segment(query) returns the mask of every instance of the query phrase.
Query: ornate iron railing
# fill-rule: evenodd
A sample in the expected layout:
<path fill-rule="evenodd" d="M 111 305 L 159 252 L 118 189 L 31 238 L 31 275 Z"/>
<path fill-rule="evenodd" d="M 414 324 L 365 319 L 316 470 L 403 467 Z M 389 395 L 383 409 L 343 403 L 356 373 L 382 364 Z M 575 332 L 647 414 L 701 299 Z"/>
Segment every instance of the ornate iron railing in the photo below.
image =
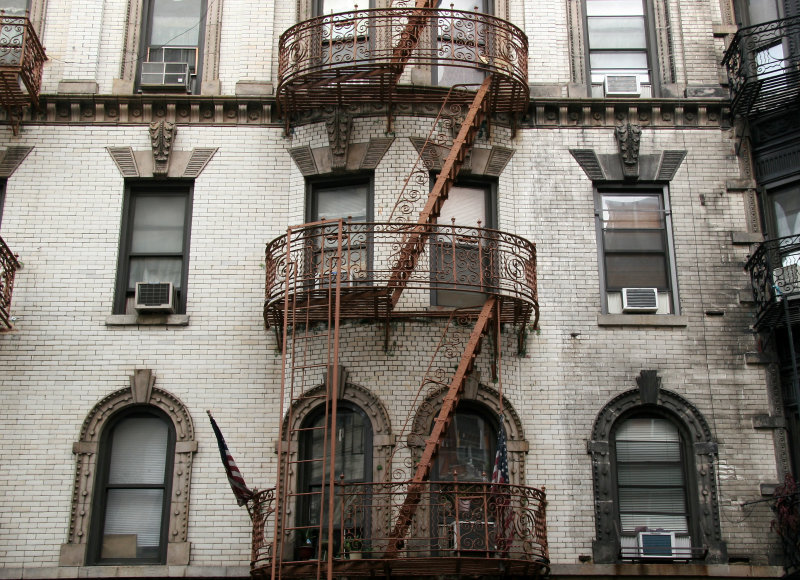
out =
<path fill-rule="evenodd" d="M 727 68 L 732 98 L 731 110 L 736 115 L 746 116 L 756 114 L 763 114 L 792 104 L 797 105 L 800 96 L 800 15 L 740 29 L 725 53 L 722 63 Z"/>
<path fill-rule="evenodd" d="M 543 571 L 549 565 L 544 490 L 524 486 L 478 482 L 441 481 L 424 483 L 421 501 L 405 537 L 397 538 L 392 535 L 396 518 L 408 492 L 409 482 L 382 482 L 335 485 L 335 521 L 330 535 L 328 525 L 286 521 L 284 530 L 278 530 L 283 540 L 275 566 L 281 566 L 282 576 L 302 575 L 304 568 L 332 563 L 335 574 L 356 575 L 383 574 L 387 568 L 401 575 L 424 575 L 469 570 L 486 573 L 503 565 L 506 573 Z M 272 541 L 274 537 L 273 498 L 270 490 L 255 497 L 252 565 L 255 576 L 269 575 L 273 562 Z M 299 520 L 307 516 L 296 511 Z M 398 546 L 399 550 L 389 550 L 390 545 Z M 470 564 L 458 561 L 469 558 Z"/>
<path fill-rule="evenodd" d="M 1 104 L 6 107 L 32 105 L 37 106 L 41 84 L 43 65 L 46 60 L 45 52 L 28 17 L 0 15 L 0 93 Z M 19 80 L 26 90 L 23 92 Z"/>
<path fill-rule="evenodd" d="M 16 257 L 11 251 L 2 238 L 0 238 L 0 323 L 9 328 L 11 327 L 11 321 L 10 308 L 12 296 L 15 274 L 20 265 Z"/>
<path fill-rule="evenodd" d="M 750 257 L 745 267 L 751 278 L 751 285 L 756 306 L 756 328 L 779 322 L 783 309 L 778 307 L 785 301 L 800 296 L 800 234 L 762 242 Z"/>
<path fill-rule="evenodd" d="M 284 112 L 290 113 L 319 106 L 370 102 L 440 102 L 444 83 L 431 91 L 418 84 L 406 91 L 396 83 L 405 66 L 439 67 L 443 70 L 469 69 L 480 74 L 467 73 L 468 81 L 458 75 L 453 84 L 468 82 L 480 85 L 482 74 L 494 74 L 491 109 L 498 112 L 520 111 L 526 109 L 528 100 L 527 67 L 528 41 L 521 29 L 506 21 L 487 14 L 444 9 L 422 9 L 409 6 L 344 12 L 313 18 L 289 28 L 281 37 L 279 43 L 279 81 L 277 95 Z M 471 101 L 471 95 L 464 95 L 464 102 Z"/>
<path fill-rule="evenodd" d="M 279 323 L 287 294 L 294 300 L 320 300 L 320 316 L 327 315 L 326 302 L 338 276 L 342 295 L 341 316 L 345 318 L 385 317 L 389 314 L 389 294 L 399 283 L 395 273 L 403 270 L 404 294 L 393 315 L 436 315 L 430 309 L 431 291 L 452 297 L 497 295 L 504 298 L 505 308 L 502 315 L 503 321 L 524 322 L 533 314 L 538 321 L 536 262 L 536 246 L 522 237 L 492 229 L 451 225 L 422 225 L 403 223 L 323 222 L 291 228 L 289 233 L 270 242 L 266 250 L 266 286 L 265 319 L 268 325 Z M 403 268 L 403 251 L 411 235 L 421 240 L 422 251 L 414 267 Z M 337 241 L 340 226 L 342 230 L 341 263 L 337 258 Z M 472 298 L 477 306 L 483 300 Z"/>

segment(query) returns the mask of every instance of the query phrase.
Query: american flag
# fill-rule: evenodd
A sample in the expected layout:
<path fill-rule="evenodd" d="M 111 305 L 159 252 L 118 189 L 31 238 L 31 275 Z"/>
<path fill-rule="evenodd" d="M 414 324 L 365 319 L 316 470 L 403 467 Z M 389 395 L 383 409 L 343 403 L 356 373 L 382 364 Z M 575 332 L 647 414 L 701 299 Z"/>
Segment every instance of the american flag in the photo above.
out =
<path fill-rule="evenodd" d="M 242 506 L 246 504 L 248 500 L 252 498 L 253 493 L 247 486 L 244 479 L 237 466 L 229 450 L 221 432 L 210 412 L 211 411 L 207 411 L 213 429 L 216 436 L 221 457 L 229 482 L 237 500 L 238 505 Z"/>
<path fill-rule="evenodd" d="M 507 556 L 513 541 L 513 511 L 511 507 L 510 489 L 508 489 L 509 477 L 507 445 L 503 416 L 500 415 L 496 454 L 494 467 L 492 472 L 491 501 L 494 507 L 496 527 L 496 547 L 502 558 Z"/>

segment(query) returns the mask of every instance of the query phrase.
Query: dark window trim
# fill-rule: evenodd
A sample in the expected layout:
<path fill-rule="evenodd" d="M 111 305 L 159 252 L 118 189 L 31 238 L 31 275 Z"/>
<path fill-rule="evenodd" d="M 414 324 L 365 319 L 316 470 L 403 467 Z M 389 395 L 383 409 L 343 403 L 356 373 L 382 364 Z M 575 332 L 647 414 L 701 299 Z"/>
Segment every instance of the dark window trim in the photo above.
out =
<path fill-rule="evenodd" d="M 318 189 L 334 188 L 345 187 L 349 185 L 367 185 L 367 198 L 366 202 L 367 210 L 367 214 L 366 221 L 369 223 L 373 221 L 374 199 L 374 177 L 372 173 L 362 173 L 343 176 L 329 176 L 306 178 L 306 204 L 305 219 L 307 223 L 317 221 L 317 201 L 315 193 Z"/>
<path fill-rule="evenodd" d="M 176 195 L 186 195 L 187 202 L 185 217 L 183 247 L 183 261 L 181 283 L 181 288 L 177 295 L 176 314 L 186 314 L 189 259 L 193 203 L 194 185 L 193 180 L 174 180 L 144 180 L 126 181 L 123 202 L 120 232 L 120 239 L 113 314 L 125 314 L 127 301 L 129 295 L 128 286 L 128 280 L 131 239 L 133 233 L 131 208 L 133 198 L 141 192 L 147 195 L 155 195 L 161 193 L 172 193 Z"/>
<path fill-rule="evenodd" d="M 800 175 L 794 175 L 772 181 L 758 188 L 760 200 L 762 221 L 762 227 L 767 239 L 773 239 L 777 238 L 774 204 L 772 202 L 772 195 L 780 190 L 794 186 L 800 189 Z M 0 211 L 2 210 L 2 206 L 0 206 Z M 0 219 L 2 214 L 0 212 Z"/>
<path fill-rule="evenodd" d="M 601 195 L 622 194 L 660 194 L 662 206 L 664 211 L 665 229 L 667 278 L 670 284 L 670 301 L 671 309 L 670 316 L 680 314 L 679 291 L 673 232 L 671 203 L 668 184 L 655 183 L 631 185 L 623 183 L 604 183 L 600 185 L 594 184 L 596 240 L 598 251 L 598 263 L 601 300 L 601 314 L 609 314 L 607 293 L 615 290 L 607 288 L 605 262 L 606 254 L 603 240 Z"/>
<path fill-rule="evenodd" d="M 684 478 L 684 485 L 680 487 L 685 491 L 687 525 L 693 548 L 702 547 L 702 536 L 699 524 L 699 506 L 697 500 L 697 484 L 696 471 L 693 467 L 693 453 L 690 442 L 692 438 L 684 422 L 676 415 L 656 405 L 645 405 L 630 410 L 620 416 L 615 420 L 611 429 L 609 440 L 609 449 L 611 457 L 612 481 L 614 485 L 614 516 L 622 537 L 622 530 L 620 506 L 616 446 L 616 435 L 620 426 L 628 420 L 638 418 L 661 418 L 670 422 L 677 430 L 681 439 L 680 446 L 681 457 L 680 462 Z"/>
<path fill-rule="evenodd" d="M 141 35 L 134 85 L 134 92 L 142 92 L 141 81 L 142 63 L 146 61 L 150 46 L 150 40 L 152 32 L 152 20 L 153 4 L 159 0 L 144 0 L 142 8 Z M 191 94 L 200 94 L 201 90 L 203 74 L 203 67 L 206 27 L 206 20 L 208 12 L 208 0 L 201 0 L 201 12 L 198 26 L 197 65 L 191 87 Z M 159 92 L 155 91 L 148 90 L 148 92 Z"/>
<path fill-rule="evenodd" d="M 655 28 L 654 17 L 655 8 L 652 3 L 653 0 L 643 0 L 646 41 L 646 53 L 651 87 L 652 99 L 661 95 L 661 82 L 657 58 L 658 48 L 658 36 Z M 581 4 L 581 14 L 583 26 L 585 31 L 584 56 L 587 86 L 587 96 L 592 97 L 592 81 L 590 56 L 591 50 L 589 39 L 588 14 L 585 0 Z"/>
<path fill-rule="evenodd" d="M 7 183 L 7 179 L 0 179 L 0 226 L 2 226 L 2 222 L 6 193 Z"/>
<path fill-rule="evenodd" d="M 133 405 L 120 411 L 108 420 L 100 437 L 95 485 L 93 495 L 93 507 L 87 551 L 87 565 L 131 565 L 166 564 L 169 535 L 170 508 L 172 492 L 176 434 L 174 424 L 168 415 L 158 408 L 147 405 Z M 168 428 L 168 442 L 165 463 L 163 505 L 158 559 L 101 559 L 102 539 L 105 519 L 107 490 L 109 489 L 108 479 L 110 466 L 111 442 L 115 428 L 123 421 L 137 416 L 142 417 L 149 416 L 158 418 L 165 422 Z"/>

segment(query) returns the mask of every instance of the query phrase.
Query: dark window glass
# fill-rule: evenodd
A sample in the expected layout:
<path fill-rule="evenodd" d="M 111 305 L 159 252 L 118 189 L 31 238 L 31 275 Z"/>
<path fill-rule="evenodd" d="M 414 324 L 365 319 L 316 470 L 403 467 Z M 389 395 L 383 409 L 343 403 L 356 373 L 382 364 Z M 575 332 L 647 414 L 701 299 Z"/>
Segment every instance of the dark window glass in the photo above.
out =
<path fill-rule="evenodd" d="M 201 47 L 203 43 L 206 0 L 151 0 L 146 3 L 145 18 L 145 29 L 144 60 L 141 64 L 139 82 L 141 90 L 171 90 L 181 92 L 196 92 L 199 85 Z"/>
<path fill-rule="evenodd" d="M 433 478 L 442 481 L 449 481 L 456 478 L 460 481 L 490 481 L 495 459 L 497 439 L 497 427 L 484 411 L 474 409 L 460 409 L 455 412 L 452 422 L 446 430 L 442 443 L 434 461 Z"/>
<path fill-rule="evenodd" d="M 159 415 L 144 413 L 137 413 L 124 417 L 113 424 L 101 444 L 101 464 L 98 470 L 100 484 L 97 490 L 93 543 L 94 560 L 98 563 L 132 562 L 149 563 L 163 563 L 165 556 L 167 521 L 169 516 L 168 505 L 172 472 L 172 454 L 174 447 L 174 434 L 168 421 Z"/>
<path fill-rule="evenodd" d="M 176 293 L 176 312 L 185 312 L 185 296 L 186 264 L 188 253 L 188 235 L 191 206 L 191 194 L 189 186 L 175 187 L 154 187 L 131 187 L 126 198 L 123 238 L 123 245 L 121 249 L 115 312 L 124 313 L 132 308 L 127 303 L 134 295 L 136 282 L 159 283 L 172 283 Z"/>
<path fill-rule="evenodd" d="M 661 194 L 636 192 L 626 193 L 600 193 L 600 218 L 604 258 L 606 291 L 616 291 L 626 288 L 654 287 L 663 290 L 670 290 L 669 265 L 669 254 L 667 244 L 666 217 Z"/>

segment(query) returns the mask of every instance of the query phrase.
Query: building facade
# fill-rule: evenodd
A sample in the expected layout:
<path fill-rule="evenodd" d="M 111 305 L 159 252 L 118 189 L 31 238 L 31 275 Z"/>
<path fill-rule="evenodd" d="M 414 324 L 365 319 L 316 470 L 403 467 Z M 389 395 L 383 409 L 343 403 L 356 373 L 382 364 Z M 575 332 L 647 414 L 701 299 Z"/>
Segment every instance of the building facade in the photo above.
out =
<path fill-rule="evenodd" d="M 115 577 L 581 576 L 780 577 L 792 565 L 774 528 L 770 497 L 798 465 L 796 311 L 798 210 L 798 44 L 800 9 L 796 2 L 649 0 L 487 0 L 457 3 L 308 0 L 293 3 L 217 0 L 23 0 L 0 2 L 0 93 L 6 113 L 0 131 L 0 265 L 0 419 L 6 451 L 0 483 L 0 578 Z M 251 490 L 232 494 L 207 411 L 213 415 Z"/>

